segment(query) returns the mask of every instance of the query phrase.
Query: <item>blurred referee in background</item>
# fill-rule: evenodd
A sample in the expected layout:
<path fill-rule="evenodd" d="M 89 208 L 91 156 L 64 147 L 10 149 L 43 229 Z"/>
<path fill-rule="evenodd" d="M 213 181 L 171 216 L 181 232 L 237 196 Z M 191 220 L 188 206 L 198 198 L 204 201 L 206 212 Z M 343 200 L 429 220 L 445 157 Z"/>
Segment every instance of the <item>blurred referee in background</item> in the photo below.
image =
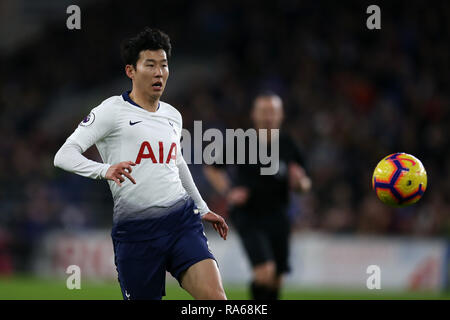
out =
<path fill-rule="evenodd" d="M 252 299 L 258 300 L 271 299 L 278 299 L 282 283 L 283 274 L 291 270 L 288 262 L 289 254 L 290 224 L 288 213 L 290 190 L 301 192 L 308 191 L 311 187 L 311 181 L 303 168 L 304 164 L 303 155 L 290 137 L 280 130 L 279 139 L 279 171 L 274 175 L 260 175 L 260 168 L 264 166 L 259 163 L 255 164 L 242 164 L 236 165 L 236 181 L 232 184 L 224 165 L 217 164 L 205 167 L 205 175 L 216 191 L 225 197 L 230 207 L 230 217 L 239 234 L 244 247 L 252 266 L 253 277 L 250 287 Z M 267 145 L 269 155 L 271 145 L 270 141 L 272 137 L 270 129 L 279 129 L 283 120 L 283 103 L 281 98 L 273 92 L 264 92 L 257 95 L 254 100 L 251 113 L 251 119 L 256 130 L 268 128 Z M 246 160 L 249 153 L 248 139 L 246 139 Z M 257 134 L 259 146 L 259 134 Z"/>

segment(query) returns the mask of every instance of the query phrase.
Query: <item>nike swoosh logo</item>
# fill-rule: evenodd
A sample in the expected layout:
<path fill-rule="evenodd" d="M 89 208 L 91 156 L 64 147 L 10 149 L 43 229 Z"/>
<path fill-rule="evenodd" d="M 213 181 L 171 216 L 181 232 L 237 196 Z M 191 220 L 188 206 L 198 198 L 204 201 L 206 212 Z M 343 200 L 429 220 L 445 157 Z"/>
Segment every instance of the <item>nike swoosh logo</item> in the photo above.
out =
<path fill-rule="evenodd" d="M 139 121 L 133 122 L 130 120 L 129 124 L 132 126 L 141 122 L 143 121 Z"/>

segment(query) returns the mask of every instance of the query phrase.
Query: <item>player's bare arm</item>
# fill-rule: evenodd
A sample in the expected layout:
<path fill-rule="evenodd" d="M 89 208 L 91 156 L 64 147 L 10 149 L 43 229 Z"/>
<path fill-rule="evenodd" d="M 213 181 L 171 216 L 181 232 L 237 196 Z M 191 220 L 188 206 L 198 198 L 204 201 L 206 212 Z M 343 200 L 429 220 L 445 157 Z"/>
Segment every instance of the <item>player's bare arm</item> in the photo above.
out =
<path fill-rule="evenodd" d="M 299 165 L 295 163 L 290 163 L 289 166 L 289 175 L 290 187 L 294 190 L 298 192 L 308 192 L 311 188 L 312 184 L 311 180 L 307 175 L 304 169 Z"/>
<path fill-rule="evenodd" d="M 204 169 L 204 174 L 215 190 L 215 191 L 224 196 L 226 195 L 230 188 L 231 183 L 229 178 L 225 171 L 225 170 L 217 168 L 213 166 L 205 166 Z"/>

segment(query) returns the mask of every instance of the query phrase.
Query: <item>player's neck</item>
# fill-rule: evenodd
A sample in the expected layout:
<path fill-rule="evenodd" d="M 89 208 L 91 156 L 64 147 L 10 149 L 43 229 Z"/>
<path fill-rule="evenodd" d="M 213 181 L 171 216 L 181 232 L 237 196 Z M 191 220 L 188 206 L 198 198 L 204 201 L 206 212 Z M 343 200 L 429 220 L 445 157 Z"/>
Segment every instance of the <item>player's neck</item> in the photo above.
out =
<path fill-rule="evenodd" d="M 148 96 L 137 91 L 137 90 L 133 89 L 130 93 L 129 96 L 134 102 L 146 110 L 150 112 L 156 112 L 159 103 L 159 99 L 151 96 Z"/>
<path fill-rule="evenodd" d="M 257 130 L 258 134 L 259 137 L 264 141 L 268 143 L 271 143 L 272 138 L 276 138 L 275 139 L 279 137 L 279 131 L 277 132 L 273 131 L 275 130 L 279 130 L 279 128 L 273 129 L 262 128 L 257 126 L 257 127 L 254 128 Z M 263 129 L 266 130 L 266 134 L 263 134 L 264 131 L 259 131 Z"/>

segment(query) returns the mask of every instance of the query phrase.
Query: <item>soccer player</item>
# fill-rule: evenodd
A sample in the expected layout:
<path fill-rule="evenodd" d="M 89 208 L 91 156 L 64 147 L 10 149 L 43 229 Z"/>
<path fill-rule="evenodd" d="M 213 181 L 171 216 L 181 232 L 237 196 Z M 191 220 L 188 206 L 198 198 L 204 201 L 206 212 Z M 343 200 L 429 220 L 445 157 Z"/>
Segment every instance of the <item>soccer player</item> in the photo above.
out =
<path fill-rule="evenodd" d="M 239 234 L 244 247 L 252 266 L 253 277 L 250 290 L 253 299 L 278 299 L 284 273 L 290 270 L 288 262 L 290 223 L 287 212 L 289 201 L 290 190 L 307 191 L 311 188 L 311 181 L 302 166 L 304 165 L 303 156 L 291 138 L 285 134 L 279 134 L 279 171 L 274 175 L 260 175 L 260 168 L 265 166 L 259 164 L 236 164 L 236 181 L 233 187 L 223 165 L 216 165 L 205 167 L 205 175 L 217 191 L 226 197 L 230 206 L 230 217 Z M 251 117 L 256 129 L 268 129 L 266 143 L 270 151 L 271 141 L 275 136 L 275 132 L 271 133 L 271 129 L 279 129 L 283 119 L 283 103 L 279 96 L 271 92 L 265 92 L 258 95 L 254 100 Z M 248 155 L 249 147 L 247 142 L 246 154 Z"/>
<path fill-rule="evenodd" d="M 161 299 L 165 294 L 165 276 L 167 270 L 177 279 L 181 287 L 197 299 L 226 299 L 216 261 L 209 249 L 201 220 L 210 222 L 223 239 L 227 237 L 228 227 L 224 219 L 210 210 L 198 192 L 186 163 L 182 157 L 180 143 L 182 128 L 182 116 L 173 106 L 160 100 L 165 88 L 169 74 L 168 61 L 171 54 L 171 45 L 169 37 L 161 31 L 147 27 L 137 35 L 123 43 L 122 50 L 126 74 L 132 81 L 132 90 L 109 98 L 93 109 L 68 138 L 55 156 L 54 165 L 68 171 L 90 178 L 107 180 L 114 200 L 112 236 L 118 278 L 124 299 Z M 104 163 L 99 163 L 86 158 L 81 154 L 94 144 L 97 148 Z"/>

